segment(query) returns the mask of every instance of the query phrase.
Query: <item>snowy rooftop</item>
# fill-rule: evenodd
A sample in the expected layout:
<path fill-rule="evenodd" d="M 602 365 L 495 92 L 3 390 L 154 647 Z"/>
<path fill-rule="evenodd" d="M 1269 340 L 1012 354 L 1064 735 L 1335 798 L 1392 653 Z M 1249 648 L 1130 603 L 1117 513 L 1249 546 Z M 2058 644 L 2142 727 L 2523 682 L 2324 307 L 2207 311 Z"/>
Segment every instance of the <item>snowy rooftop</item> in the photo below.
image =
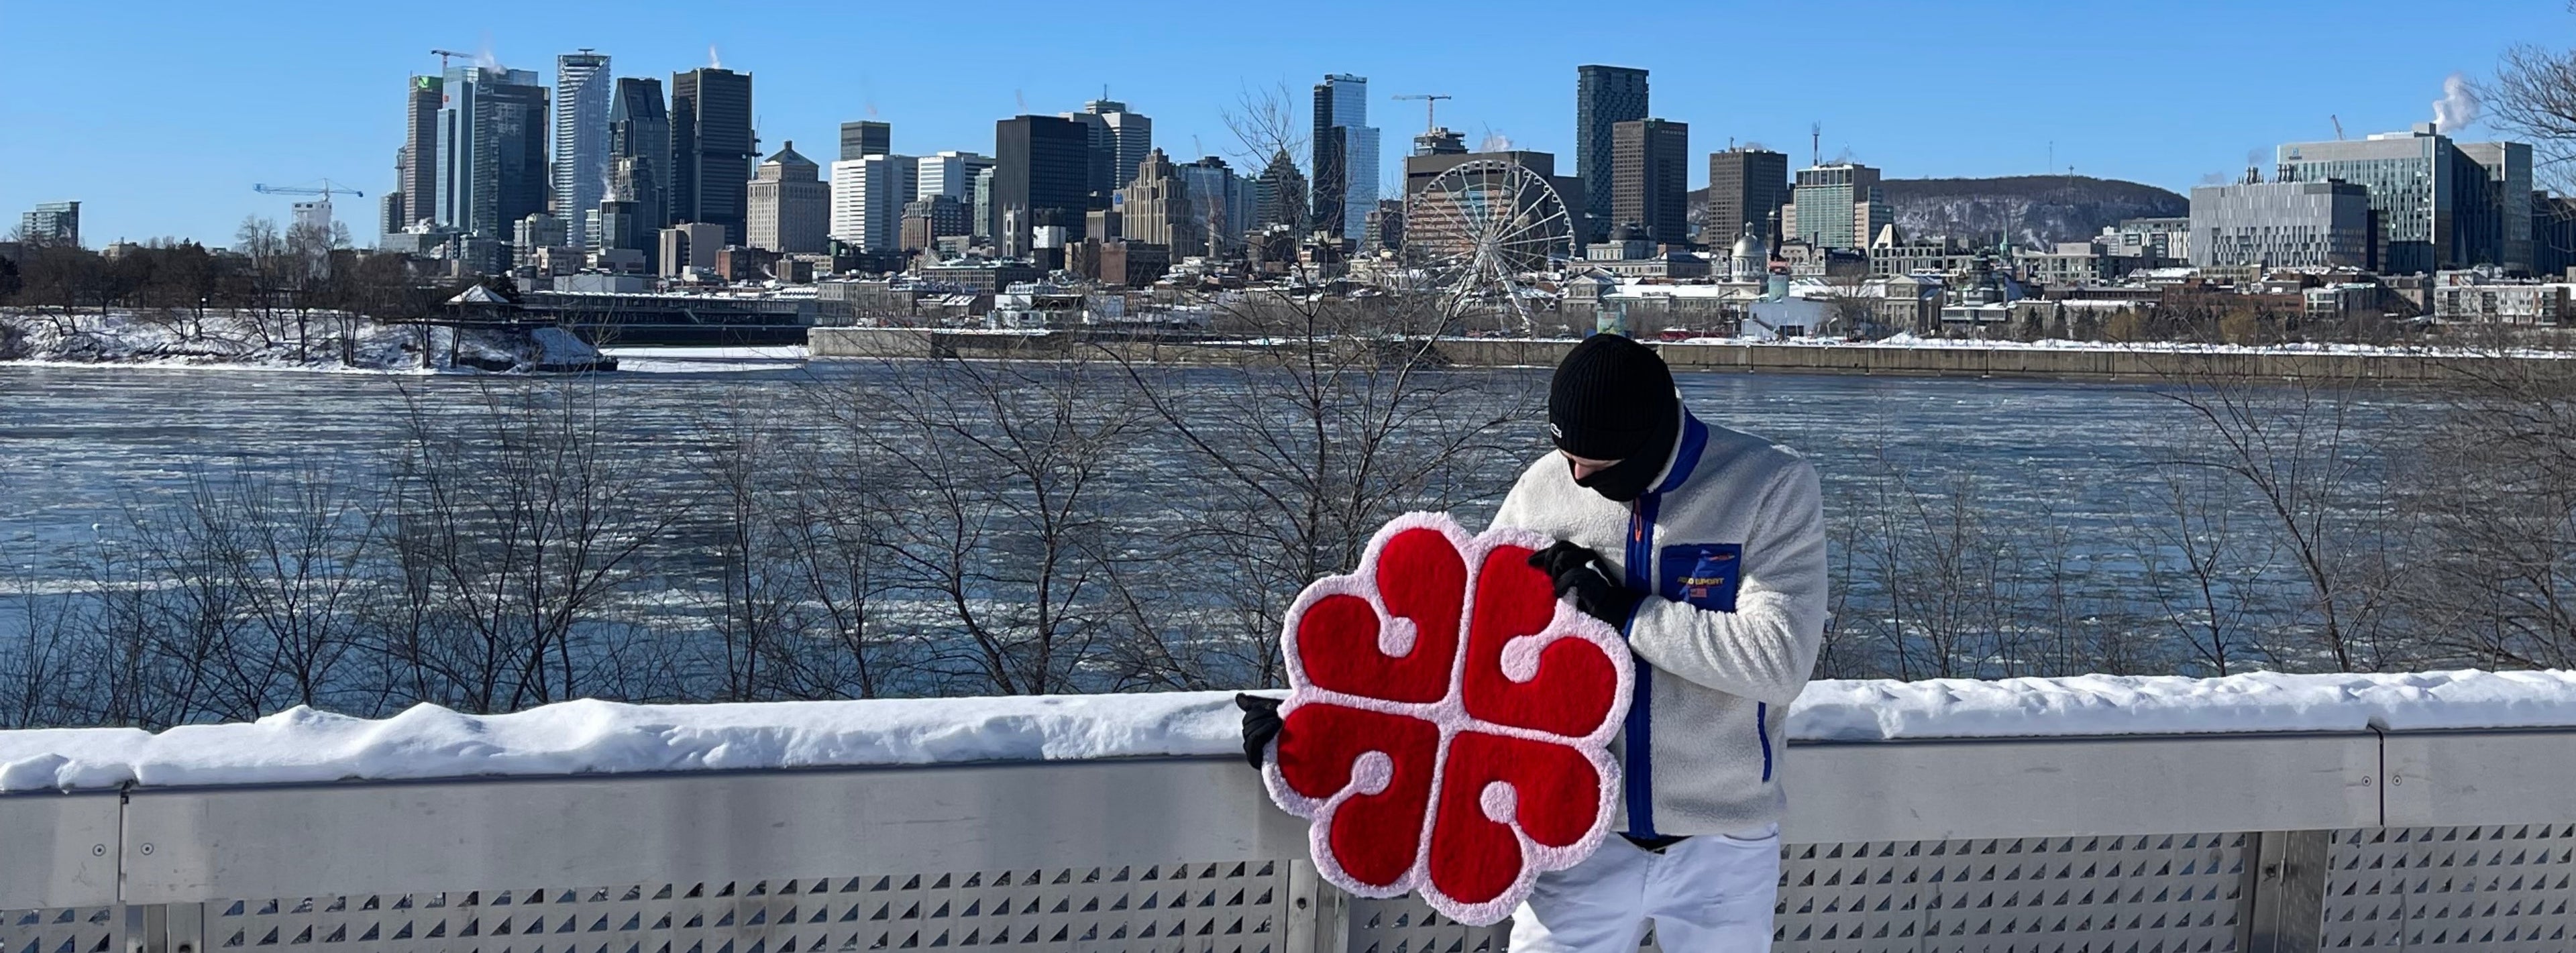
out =
<path fill-rule="evenodd" d="M 1239 753 L 1238 714 L 1227 692 L 728 704 L 671 706 L 574 701 L 507 715 L 470 716 L 427 705 L 378 721 L 297 708 L 250 723 L 178 727 L 156 734 L 133 728 L 0 731 L 0 791 L 313 782 L 337 780 L 823 767 L 1160 756 L 1224 756 Z M 1868 742 L 1906 739 L 2260 732 L 2339 732 L 2576 726 L 2576 672 L 2459 672 L 2383 675 L 2242 675 L 2219 679 L 2091 676 L 2061 679 L 1814 682 L 1793 708 L 1788 731 L 1795 740 Z"/>

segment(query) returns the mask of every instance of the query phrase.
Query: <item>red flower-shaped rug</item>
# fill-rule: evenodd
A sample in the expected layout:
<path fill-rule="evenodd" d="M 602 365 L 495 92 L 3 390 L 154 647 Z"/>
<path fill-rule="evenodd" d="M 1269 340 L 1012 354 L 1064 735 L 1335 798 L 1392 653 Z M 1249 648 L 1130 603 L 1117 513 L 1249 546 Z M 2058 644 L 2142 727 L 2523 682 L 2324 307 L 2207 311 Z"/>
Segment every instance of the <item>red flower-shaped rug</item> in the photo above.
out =
<path fill-rule="evenodd" d="M 1399 518 L 1376 533 L 1356 573 L 1319 580 L 1299 595 L 1287 617 L 1282 638 L 1292 691 L 1280 710 L 1286 724 L 1263 772 L 1269 793 L 1284 810 L 1309 818 L 1312 855 L 1325 879 L 1359 896 L 1390 897 L 1417 890 L 1435 910 L 1465 924 L 1486 925 L 1508 917 L 1527 895 L 1538 873 L 1574 866 L 1604 842 L 1620 789 L 1619 767 L 1607 748 L 1626 713 L 1634 681 L 1630 656 L 1616 630 L 1556 599 L 1549 578 L 1526 560 L 1552 541 L 1529 531 L 1500 529 L 1472 537 L 1445 514 L 1415 513 Z"/>

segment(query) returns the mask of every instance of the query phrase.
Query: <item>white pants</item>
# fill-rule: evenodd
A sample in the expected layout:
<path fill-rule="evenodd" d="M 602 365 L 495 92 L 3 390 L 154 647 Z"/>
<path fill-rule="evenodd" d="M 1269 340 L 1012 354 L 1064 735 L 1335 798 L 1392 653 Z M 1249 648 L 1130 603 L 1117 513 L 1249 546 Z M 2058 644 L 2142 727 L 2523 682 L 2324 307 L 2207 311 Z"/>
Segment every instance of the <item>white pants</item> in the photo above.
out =
<path fill-rule="evenodd" d="M 1615 835 L 1588 859 L 1572 868 L 1540 875 L 1529 898 L 1515 914 L 1509 949 L 1515 953 L 1632 953 L 1638 949 L 1651 919 L 1660 948 L 1668 953 L 1765 953 L 1770 949 L 1780 868 L 1776 825 L 1755 838 L 1723 835 L 1693 836 L 1658 854 L 1646 851 Z"/>

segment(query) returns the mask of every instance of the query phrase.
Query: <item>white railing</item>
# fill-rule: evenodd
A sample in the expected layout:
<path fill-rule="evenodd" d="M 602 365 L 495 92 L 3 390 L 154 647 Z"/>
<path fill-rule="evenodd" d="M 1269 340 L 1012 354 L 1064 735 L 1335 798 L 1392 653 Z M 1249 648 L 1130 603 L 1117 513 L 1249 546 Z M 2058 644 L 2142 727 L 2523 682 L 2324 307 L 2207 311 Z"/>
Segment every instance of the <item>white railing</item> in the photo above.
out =
<path fill-rule="evenodd" d="M 1346 899 L 1311 876 L 1302 822 L 1272 808 L 1239 758 L 1162 756 L 579 775 L 156 786 L 0 795 L 0 925 L 4 953 L 189 953 L 270 946 L 321 951 L 471 949 L 525 953 L 761 953 L 950 947 L 1064 950 L 1364 951 L 1501 949 L 1501 930 L 1444 923 L 1416 903 Z M 2367 730 L 1799 743 L 1789 762 L 1778 951 L 2452 949 L 2562 951 L 2576 948 L 2576 729 Z"/>

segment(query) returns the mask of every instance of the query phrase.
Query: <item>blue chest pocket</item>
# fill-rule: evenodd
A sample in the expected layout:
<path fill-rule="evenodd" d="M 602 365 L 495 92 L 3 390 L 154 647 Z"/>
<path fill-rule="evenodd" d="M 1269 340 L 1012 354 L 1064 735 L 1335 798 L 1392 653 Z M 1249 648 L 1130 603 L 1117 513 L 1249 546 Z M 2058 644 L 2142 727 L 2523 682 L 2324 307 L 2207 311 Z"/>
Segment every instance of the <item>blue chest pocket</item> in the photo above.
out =
<path fill-rule="evenodd" d="M 1742 576 L 1742 544 L 1689 544 L 1663 547 L 1660 554 L 1658 594 L 1668 599 L 1715 611 L 1734 612 Z"/>

